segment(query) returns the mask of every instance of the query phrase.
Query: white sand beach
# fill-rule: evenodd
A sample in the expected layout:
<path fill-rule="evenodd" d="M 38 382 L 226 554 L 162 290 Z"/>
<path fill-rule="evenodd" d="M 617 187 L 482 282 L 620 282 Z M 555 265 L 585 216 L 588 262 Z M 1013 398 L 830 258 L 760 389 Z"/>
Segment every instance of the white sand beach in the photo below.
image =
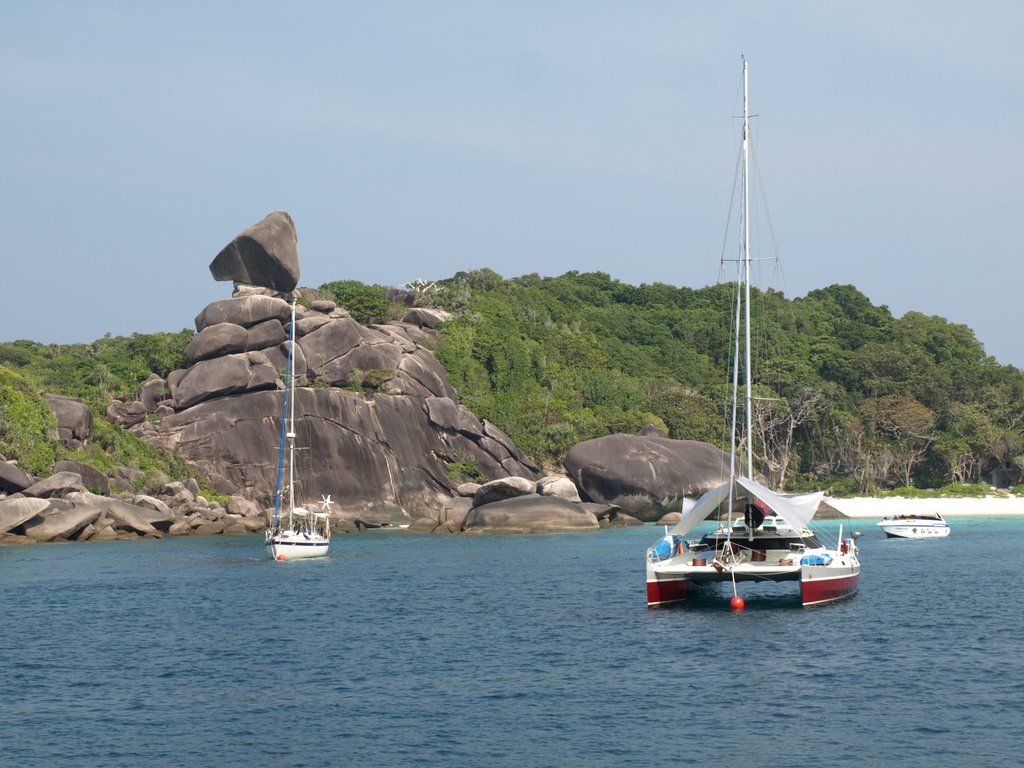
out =
<path fill-rule="evenodd" d="M 826 497 L 823 501 L 848 518 L 882 518 L 898 514 L 937 512 L 946 518 L 961 516 L 1004 516 L 1024 515 L 1024 497 L 1001 496 L 981 498 L 939 498 L 933 499 L 899 498 L 836 498 Z"/>

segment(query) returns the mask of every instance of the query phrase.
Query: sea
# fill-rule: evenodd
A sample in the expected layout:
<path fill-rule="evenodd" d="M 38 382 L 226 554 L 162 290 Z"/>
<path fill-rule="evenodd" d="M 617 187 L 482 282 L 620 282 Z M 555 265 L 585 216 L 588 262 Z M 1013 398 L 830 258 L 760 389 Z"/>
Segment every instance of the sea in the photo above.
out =
<path fill-rule="evenodd" d="M 1024 614 L 1018 570 L 1024 562 L 1024 518 L 953 517 L 948 539 L 913 541 L 885 539 L 873 520 L 859 520 L 862 588 L 851 600 L 802 609 L 794 585 L 739 585 L 746 610 L 731 611 L 729 586 L 679 608 L 647 609 L 643 554 L 662 532 L 655 526 L 567 534 L 439 536 L 383 531 L 335 536 L 328 558 L 278 563 L 266 555 L 261 537 L 212 537 L 0 548 L 0 765 L 24 767 L 205 766 L 284 767 L 363 766 L 1007 766 L 1024 762 Z"/>

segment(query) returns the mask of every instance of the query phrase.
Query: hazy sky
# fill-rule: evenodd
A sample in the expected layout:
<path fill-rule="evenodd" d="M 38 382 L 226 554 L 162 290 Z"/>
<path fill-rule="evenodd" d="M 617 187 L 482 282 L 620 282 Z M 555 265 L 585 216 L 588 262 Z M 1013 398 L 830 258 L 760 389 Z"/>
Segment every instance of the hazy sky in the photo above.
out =
<path fill-rule="evenodd" d="M 749 60 L 758 159 L 790 298 L 835 283 L 850 283 L 898 316 L 914 310 L 968 325 L 998 361 L 1024 367 L 1019 308 L 1022 292 L 1022 80 L 1019 47 L 1024 31 L 1024 4 L 1018 0 L 961 2 L 571 2 L 215 2 L 20 2 L 0 0 L 0 215 L 2 219 L 0 341 L 89 342 L 104 335 L 189 329 L 206 303 L 231 295 L 231 284 L 214 282 L 207 265 L 235 235 L 276 208 L 290 212 L 298 230 L 303 286 L 346 278 L 392 286 L 487 266 L 505 276 L 600 270 L 631 284 L 656 281 L 699 288 L 717 280 L 736 157 L 742 54 Z"/>

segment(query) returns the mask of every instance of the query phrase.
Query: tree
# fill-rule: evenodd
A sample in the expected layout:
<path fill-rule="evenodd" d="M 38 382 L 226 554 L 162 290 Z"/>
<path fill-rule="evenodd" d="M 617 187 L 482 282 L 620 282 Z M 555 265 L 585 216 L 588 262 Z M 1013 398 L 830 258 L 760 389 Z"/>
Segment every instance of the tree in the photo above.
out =
<path fill-rule="evenodd" d="M 366 285 L 360 282 L 351 280 L 345 280 L 326 283 L 320 286 L 319 290 L 329 296 L 341 307 L 347 310 L 357 322 L 364 324 L 378 323 L 388 318 L 390 304 L 386 297 L 386 290 L 383 286 L 375 285 Z"/>
<path fill-rule="evenodd" d="M 754 433 L 754 449 L 756 458 L 763 462 L 770 487 L 780 489 L 784 488 L 790 469 L 790 464 L 793 458 L 793 447 L 794 437 L 799 427 L 816 416 L 823 409 L 823 398 L 821 392 L 810 389 L 805 389 L 791 400 L 771 395 L 759 396 L 755 393 L 752 404 L 752 429 Z M 760 443 L 763 452 L 758 456 L 755 448 Z"/>
<path fill-rule="evenodd" d="M 934 413 L 910 395 L 893 394 L 867 400 L 862 404 L 861 409 L 875 435 L 888 438 L 888 451 L 892 456 L 892 463 L 900 468 L 903 486 L 912 486 L 911 474 L 914 466 L 919 463 L 936 437 L 934 430 L 936 421 Z"/>

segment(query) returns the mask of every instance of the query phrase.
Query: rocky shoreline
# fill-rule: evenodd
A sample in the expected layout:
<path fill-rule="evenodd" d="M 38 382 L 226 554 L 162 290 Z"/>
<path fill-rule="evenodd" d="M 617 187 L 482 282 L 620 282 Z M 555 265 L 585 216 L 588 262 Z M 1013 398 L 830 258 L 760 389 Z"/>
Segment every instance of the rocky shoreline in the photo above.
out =
<path fill-rule="evenodd" d="M 201 497 L 195 482 L 167 482 L 152 494 L 136 494 L 127 499 L 93 493 L 83 486 L 80 474 L 64 471 L 33 483 L 13 495 L 0 499 L 0 545 L 67 542 L 152 539 L 194 535 L 249 535 L 265 531 L 272 513 L 240 496 L 232 496 L 225 507 Z M 622 513 L 619 505 L 582 502 L 573 482 L 563 477 L 547 477 L 538 482 L 512 477 L 481 484 L 468 483 L 459 487 L 459 493 L 438 513 L 414 519 L 405 529 L 421 533 L 543 532 L 583 530 L 642 525 L 642 521 Z M 334 532 L 351 532 L 393 526 L 356 519 L 334 518 Z"/>
<path fill-rule="evenodd" d="M 202 497 L 195 482 L 166 482 L 151 494 L 137 494 L 124 498 L 93 493 L 83 485 L 81 474 L 63 471 L 29 485 L 21 491 L 0 500 L 0 545 L 39 543 L 57 541 L 100 541 L 150 539 L 188 535 L 233 535 L 257 533 L 266 528 L 264 512 L 250 501 L 240 496 L 231 496 L 226 507 Z"/>

